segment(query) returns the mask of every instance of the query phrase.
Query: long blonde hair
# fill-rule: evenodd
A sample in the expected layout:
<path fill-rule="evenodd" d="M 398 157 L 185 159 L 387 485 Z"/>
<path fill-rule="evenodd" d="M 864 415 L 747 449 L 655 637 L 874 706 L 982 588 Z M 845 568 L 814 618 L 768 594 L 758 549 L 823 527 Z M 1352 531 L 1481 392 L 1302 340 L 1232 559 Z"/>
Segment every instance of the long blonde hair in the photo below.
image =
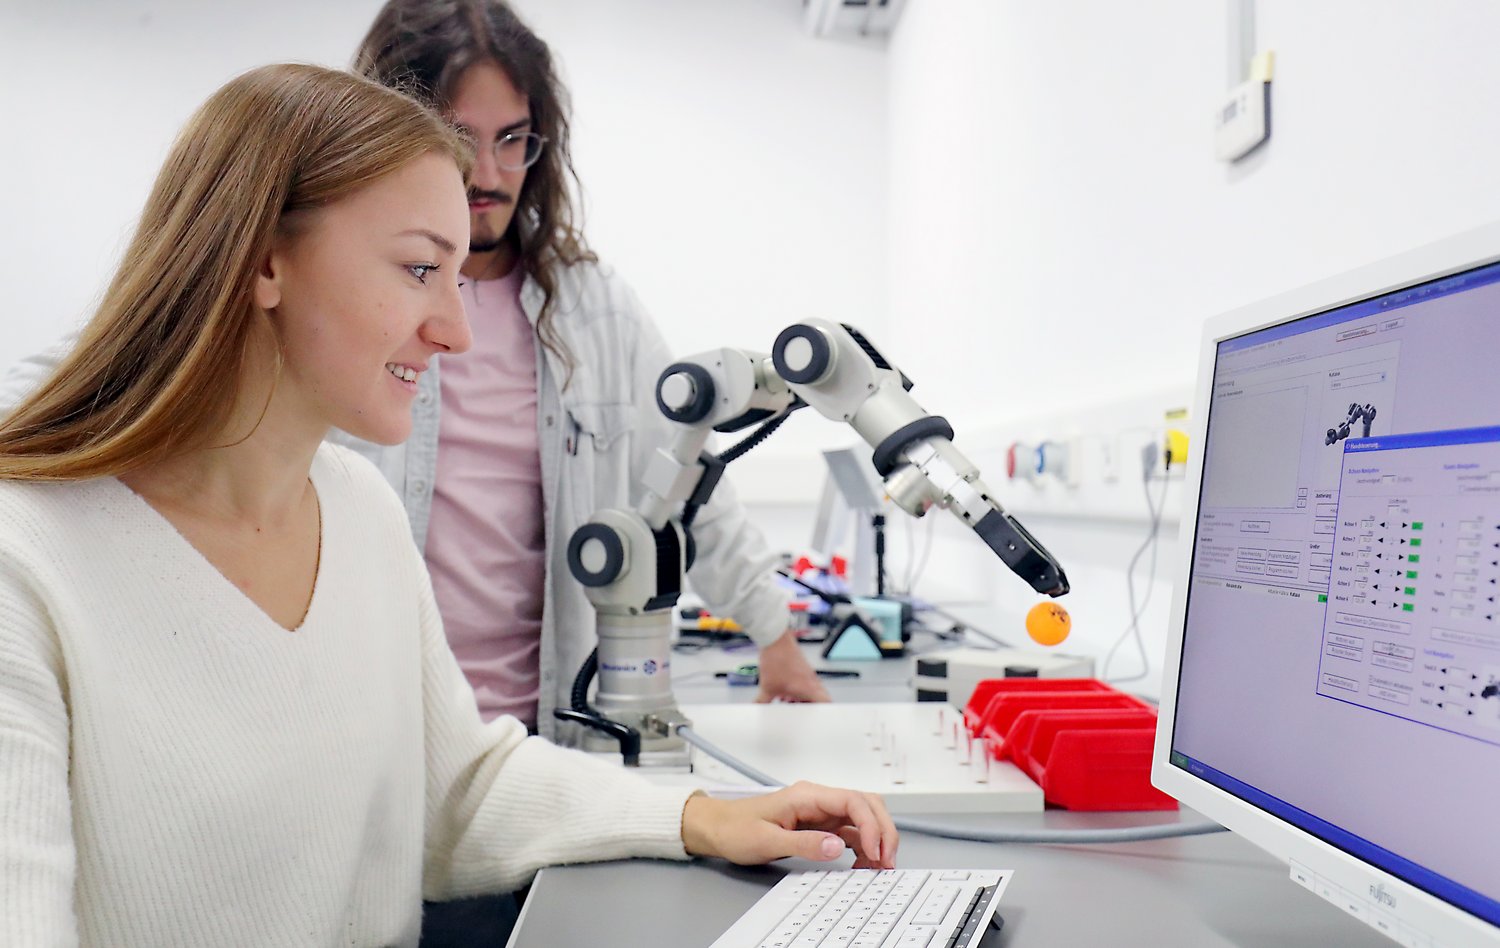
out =
<path fill-rule="evenodd" d="M 461 140 L 436 114 L 401 93 L 352 74 L 310 65 L 281 64 L 258 68 L 235 78 L 210 97 L 181 132 L 156 180 L 135 233 L 97 311 L 55 373 L 0 424 L 0 478 L 68 480 L 119 474 L 208 445 L 233 416 L 256 334 L 269 328 L 253 299 L 256 272 L 288 216 L 333 203 L 429 152 L 447 153 L 466 174 L 471 160 Z"/>

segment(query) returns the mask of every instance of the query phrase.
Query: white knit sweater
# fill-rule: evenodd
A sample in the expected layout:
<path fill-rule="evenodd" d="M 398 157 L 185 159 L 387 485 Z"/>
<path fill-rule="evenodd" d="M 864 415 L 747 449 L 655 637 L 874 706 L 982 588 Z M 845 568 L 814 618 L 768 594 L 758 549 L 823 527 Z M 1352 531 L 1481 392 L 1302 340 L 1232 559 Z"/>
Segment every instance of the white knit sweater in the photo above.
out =
<path fill-rule="evenodd" d="M 300 630 L 286 632 L 232 585 L 153 509 L 116 479 L 56 484 L 0 482 L 0 946 L 414 946 L 418 937 L 421 900 L 514 889 L 545 864 L 637 855 L 684 859 L 679 823 L 687 790 L 654 787 L 620 769 L 529 737 L 511 717 L 483 725 L 468 687 L 446 644 L 425 573 L 398 500 L 375 469 L 349 451 L 324 445 L 311 471 L 322 509 L 322 555 L 311 607 Z"/>

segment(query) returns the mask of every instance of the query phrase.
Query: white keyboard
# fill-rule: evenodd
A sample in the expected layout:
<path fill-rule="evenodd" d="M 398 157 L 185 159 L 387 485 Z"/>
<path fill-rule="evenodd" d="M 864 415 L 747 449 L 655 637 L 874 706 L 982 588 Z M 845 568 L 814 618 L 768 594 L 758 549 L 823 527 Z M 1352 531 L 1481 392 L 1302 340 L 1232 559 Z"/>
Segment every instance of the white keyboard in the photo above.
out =
<path fill-rule="evenodd" d="M 811 871 L 786 875 L 737 921 L 711 948 L 976 948 L 1013 873 L 1009 870 L 897 870 Z"/>

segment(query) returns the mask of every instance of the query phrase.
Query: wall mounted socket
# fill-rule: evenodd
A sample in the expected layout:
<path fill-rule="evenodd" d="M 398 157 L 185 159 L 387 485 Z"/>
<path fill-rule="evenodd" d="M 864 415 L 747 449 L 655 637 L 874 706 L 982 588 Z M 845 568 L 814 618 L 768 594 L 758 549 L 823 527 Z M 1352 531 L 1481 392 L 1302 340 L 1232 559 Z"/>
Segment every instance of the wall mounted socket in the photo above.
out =
<path fill-rule="evenodd" d="M 1273 54 L 1268 51 L 1257 55 L 1252 63 L 1250 78 L 1230 89 L 1221 101 L 1215 116 L 1215 152 L 1219 160 L 1233 162 L 1245 156 L 1269 139 L 1271 128 L 1271 81 Z"/>
<path fill-rule="evenodd" d="M 1240 84 L 1227 92 L 1216 116 L 1215 150 L 1218 160 L 1232 162 L 1244 156 L 1261 144 L 1269 137 L 1269 84 L 1252 80 Z"/>
<path fill-rule="evenodd" d="M 1066 486 L 1077 486 L 1076 453 L 1067 441 L 1048 440 L 1041 443 L 1036 450 L 1036 469 L 1039 476 L 1053 478 Z"/>

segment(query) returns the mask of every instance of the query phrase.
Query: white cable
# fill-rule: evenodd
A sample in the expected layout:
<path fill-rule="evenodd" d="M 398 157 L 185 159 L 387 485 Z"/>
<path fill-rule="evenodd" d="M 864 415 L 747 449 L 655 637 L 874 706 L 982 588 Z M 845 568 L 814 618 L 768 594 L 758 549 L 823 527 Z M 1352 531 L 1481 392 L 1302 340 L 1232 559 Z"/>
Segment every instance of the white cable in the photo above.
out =
<path fill-rule="evenodd" d="M 1161 496 L 1156 506 L 1152 508 L 1153 524 L 1150 537 L 1150 563 L 1146 575 L 1147 586 L 1145 595 L 1137 609 L 1133 611 L 1132 631 L 1141 670 L 1135 675 L 1118 679 L 1121 682 L 1132 682 L 1146 678 L 1150 670 L 1150 663 L 1139 622 L 1144 618 L 1156 586 L 1155 578 L 1160 539 L 1160 523 L 1165 507 L 1169 481 L 1163 476 Z M 1149 484 L 1143 489 L 1147 495 L 1149 508 Z"/>
<path fill-rule="evenodd" d="M 923 517 L 927 524 L 921 557 L 915 564 L 909 564 L 907 590 L 907 595 L 912 595 L 916 582 L 919 581 L 927 566 L 933 546 L 933 542 L 935 517 Z M 911 529 L 915 530 L 914 524 Z"/>
<path fill-rule="evenodd" d="M 1169 480 L 1163 476 L 1160 505 L 1152 502 L 1149 475 L 1142 482 L 1149 513 L 1150 525 L 1147 536 L 1132 557 L 1126 571 L 1127 592 L 1130 614 L 1129 622 L 1107 653 L 1100 670 L 1100 678 L 1112 683 L 1137 681 L 1149 676 L 1150 664 L 1140 628 L 1140 620 L 1144 615 L 1154 589 L 1161 516 L 1165 508 Z M 1109 678 L 1108 671 L 1118 650 L 1132 634 L 1142 669 L 1135 675 Z M 1141 557 L 1149 548 L 1151 554 L 1147 590 L 1142 602 L 1138 605 L 1135 598 L 1134 573 Z"/>
<path fill-rule="evenodd" d="M 914 537 L 917 525 L 912 517 L 904 517 L 904 532 L 906 539 L 906 551 L 904 585 L 903 595 L 911 596 L 913 591 L 914 576 L 913 572 L 914 568 L 916 550 Z"/>
<path fill-rule="evenodd" d="M 993 830 L 956 826 L 928 820 L 899 819 L 894 821 L 899 830 L 947 838 L 979 842 L 1041 844 L 1097 844 L 1120 843 L 1182 837 L 1225 831 L 1223 826 L 1209 822 L 1166 824 L 1137 827 L 1061 830 Z M 686 725 L 678 725 L 676 733 L 688 743 L 734 770 L 764 786 L 779 788 L 786 785 L 747 764 L 703 738 Z"/>

